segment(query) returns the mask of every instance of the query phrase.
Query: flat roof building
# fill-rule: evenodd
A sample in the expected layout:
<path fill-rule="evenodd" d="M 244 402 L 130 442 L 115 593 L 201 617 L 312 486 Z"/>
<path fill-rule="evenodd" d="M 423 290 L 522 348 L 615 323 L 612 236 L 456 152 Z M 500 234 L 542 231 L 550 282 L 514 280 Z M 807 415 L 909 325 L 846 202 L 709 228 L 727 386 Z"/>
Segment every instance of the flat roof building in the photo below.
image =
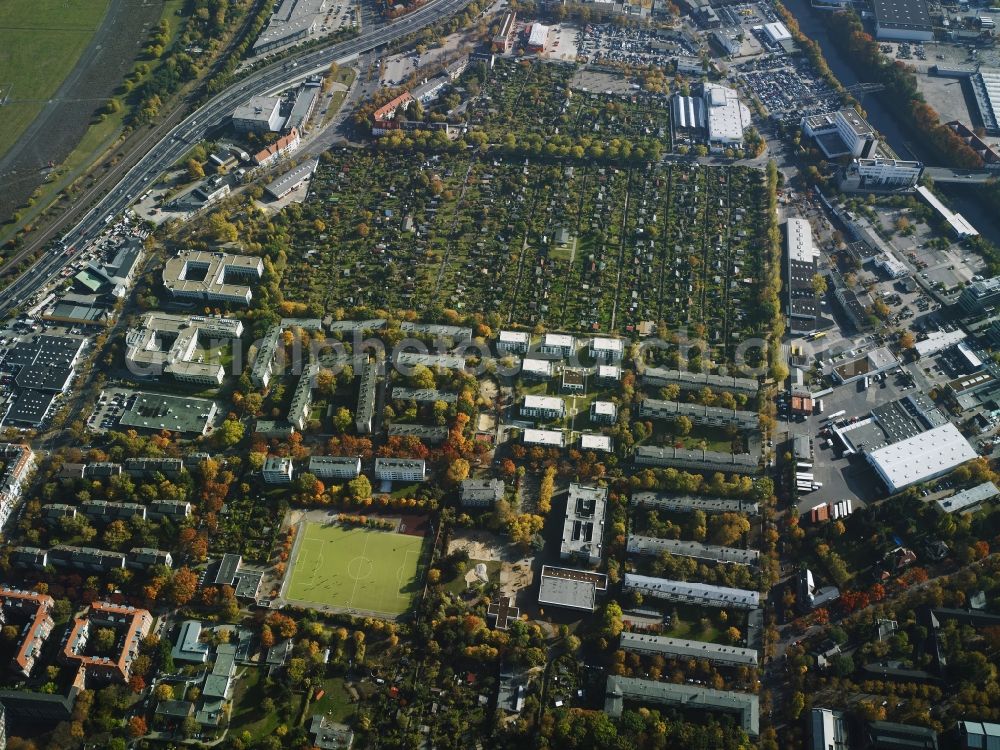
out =
<path fill-rule="evenodd" d="M 568 358 L 575 353 L 577 346 L 577 342 L 574 336 L 567 334 L 546 333 L 543 337 L 539 349 L 542 353 L 556 355 L 564 358 Z"/>
<path fill-rule="evenodd" d="M 496 346 L 498 353 L 509 353 L 524 354 L 528 352 L 530 345 L 530 334 L 525 331 L 521 331 L 501 330 L 498 335 Z"/>
<path fill-rule="evenodd" d="M 524 396 L 524 400 L 520 412 L 522 416 L 530 417 L 538 419 L 548 420 L 559 419 L 563 417 L 565 413 L 565 407 L 563 399 L 556 397 L 529 394 Z"/>
<path fill-rule="evenodd" d="M 123 426 L 158 431 L 167 430 L 173 432 L 206 435 L 213 425 L 218 411 L 217 403 L 206 399 L 175 396 L 140 392 L 136 394 L 131 405 L 120 417 L 119 424 Z"/>
<path fill-rule="evenodd" d="M 742 144 L 745 132 L 752 124 L 750 109 L 740 101 L 738 93 L 734 89 L 716 84 L 707 83 L 703 85 L 709 147 L 717 151 Z"/>
<path fill-rule="evenodd" d="M 157 378 L 165 372 L 178 381 L 217 386 L 223 382 L 225 369 L 220 362 L 204 362 L 204 349 L 219 345 L 219 341 L 233 341 L 243 334 L 243 322 L 232 318 L 175 315 L 154 312 L 144 315 L 140 324 L 127 332 L 125 362 L 130 373 L 136 376 Z"/>
<path fill-rule="evenodd" d="M 759 552 L 754 549 L 745 549 L 707 544 L 695 541 L 687 541 L 630 534 L 627 541 L 627 551 L 632 554 L 656 556 L 663 552 L 676 556 L 681 556 L 720 563 L 726 563 L 746 565 L 756 565 L 759 559 Z"/>
<path fill-rule="evenodd" d="M 265 193 L 274 200 L 280 200 L 304 184 L 314 173 L 319 163 L 317 159 L 310 159 L 285 173 L 266 185 L 264 189 Z"/>
<path fill-rule="evenodd" d="M 232 255 L 220 252 L 194 251 L 184 251 L 164 264 L 162 276 L 164 286 L 171 295 L 178 298 L 248 305 L 252 297 L 250 282 L 256 282 L 262 278 L 264 268 L 262 259 L 256 256 Z"/>
<path fill-rule="evenodd" d="M 949 472 L 960 465 L 978 456 L 967 440 L 952 423 L 948 423 L 903 440 L 878 449 L 866 454 L 867 460 L 892 494 L 913 484 L 930 480 Z"/>
<path fill-rule="evenodd" d="M 328 8 L 328 0 L 282 0 L 274 9 L 268 21 L 267 25 L 261 32 L 253 45 L 253 55 L 261 55 L 288 45 L 297 43 L 315 34 L 319 28 L 324 14 Z"/>
<path fill-rule="evenodd" d="M 531 25 L 527 46 L 528 50 L 534 52 L 543 52 L 546 44 L 549 32 L 549 27 L 536 22 Z"/>
<path fill-rule="evenodd" d="M 811 750 L 850 750 L 849 734 L 844 715 L 842 711 L 825 708 L 813 708 L 811 712 Z"/>
<path fill-rule="evenodd" d="M 565 446 L 565 435 L 563 431 L 559 430 L 549 430 L 528 428 L 523 430 L 522 438 L 524 443 L 530 445 L 540 445 L 561 448 Z"/>
<path fill-rule="evenodd" d="M 292 481 L 293 466 L 291 458 L 271 455 L 267 457 L 262 469 L 262 475 L 266 484 L 286 484 Z"/>
<path fill-rule="evenodd" d="M 236 107 L 231 116 L 233 126 L 236 131 L 242 133 L 257 133 L 280 132 L 284 123 L 284 117 L 280 115 L 281 98 L 272 96 L 255 96 L 245 103 Z"/>
<path fill-rule="evenodd" d="M 608 577 L 603 573 L 544 565 L 541 572 L 538 600 L 539 604 L 591 612 L 596 608 L 597 593 L 607 591 Z"/>
<path fill-rule="evenodd" d="M 539 359 L 525 357 L 521 363 L 521 374 L 523 378 L 544 379 L 550 379 L 553 375 L 553 364 L 551 360 Z"/>
<path fill-rule="evenodd" d="M 307 471 L 320 479 L 338 479 L 349 480 L 359 477 L 361 470 L 361 457 L 314 456 L 310 456 Z"/>
<path fill-rule="evenodd" d="M 1000 489 L 992 482 L 988 481 L 971 488 L 961 491 L 949 497 L 939 499 L 935 501 L 938 510 L 944 513 L 963 513 L 976 511 L 986 502 L 1000 496 Z"/>
<path fill-rule="evenodd" d="M 737 714 L 741 728 L 751 737 L 759 736 L 759 708 L 758 695 L 731 691 L 721 691 L 693 685 L 677 684 L 612 675 L 607 678 L 605 713 L 616 718 L 622 715 L 626 701 L 641 703 L 655 703 L 669 705 L 678 705 L 686 709 L 717 711 Z"/>
<path fill-rule="evenodd" d="M 613 449 L 612 437 L 606 435 L 586 433 L 581 433 L 580 438 L 580 448 L 585 451 L 589 450 L 610 453 Z"/>
<path fill-rule="evenodd" d="M 421 482 L 426 480 L 426 465 L 424 459 L 394 458 L 380 458 L 375 459 L 375 477 L 382 481 L 398 481 Z"/>
<path fill-rule="evenodd" d="M 700 496 L 685 495 L 673 496 L 652 492 L 639 492 L 633 494 L 630 499 L 631 504 L 641 507 L 653 507 L 672 512 L 688 512 L 701 511 L 707 513 L 743 513 L 755 516 L 759 511 L 758 503 L 746 500 Z"/>
<path fill-rule="evenodd" d="M 620 648 L 625 651 L 649 655 L 660 655 L 670 659 L 684 660 L 693 658 L 727 666 L 741 666 L 754 667 L 758 665 L 759 655 L 757 650 L 706 642 L 642 633 L 622 632 L 620 636 Z"/>
<path fill-rule="evenodd" d="M 560 558 L 565 559 L 583 559 L 594 565 L 601 562 L 603 550 L 604 523 L 608 490 L 604 487 L 582 485 L 577 483 L 570 483 L 568 491 L 567 505 L 560 548 Z"/>
<path fill-rule="evenodd" d="M 459 490 L 460 502 L 463 507 L 490 507 L 503 498 L 505 487 L 504 482 L 499 479 L 466 479 L 461 482 Z"/>
<path fill-rule="evenodd" d="M 972 224 L 960 214 L 952 211 L 928 188 L 924 186 L 917 186 L 916 192 L 944 221 L 954 235 L 959 239 L 963 239 L 980 235 Z"/>
<path fill-rule="evenodd" d="M 933 27 L 926 0 L 873 0 L 873 7 L 876 20 L 876 38 L 880 40 L 907 41 L 929 41 L 934 39 Z"/>
<path fill-rule="evenodd" d="M 874 128 L 853 108 L 845 108 L 838 111 L 812 115 L 802 118 L 801 124 L 804 135 L 814 139 L 821 150 L 828 158 L 836 158 L 841 156 L 866 157 L 872 156 L 879 136 Z"/>
<path fill-rule="evenodd" d="M 755 591 L 713 585 L 695 582 L 685 582 L 630 573 L 625 573 L 624 586 L 626 590 L 639 592 L 649 597 L 707 607 L 745 609 L 756 609 L 760 602 L 760 593 Z"/>

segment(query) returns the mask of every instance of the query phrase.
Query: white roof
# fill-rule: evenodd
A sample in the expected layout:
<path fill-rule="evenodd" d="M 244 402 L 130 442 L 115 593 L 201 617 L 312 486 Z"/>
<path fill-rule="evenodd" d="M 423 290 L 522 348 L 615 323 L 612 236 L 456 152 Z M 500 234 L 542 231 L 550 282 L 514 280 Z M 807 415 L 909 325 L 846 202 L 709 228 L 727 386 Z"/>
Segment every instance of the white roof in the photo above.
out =
<path fill-rule="evenodd" d="M 617 338 L 595 337 L 592 343 L 592 349 L 602 351 L 608 351 L 623 352 L 623 341 Z"/>
<path fill-rule="evenodd" d="M 546 430 L 530 428 L 524 430 L 523 435 L 523 439 L 525 443 L 562 447 L 564 444 L 564 436 L 562 431 L 554 430 Z"/>
<path fill-rule="evenodd" d="M 617 413 L 617 407 L 613 402 L 607 401 L 593 401 L 592 407 L 595 414 L 609 416 L 615 416 Z"/>
<path fill-rule="evenodd" d="M 788 30 L 782 22 L 773 22 L 765 24 L 764 29 L 773 42 L 778 43 L 782 41 L 786 41 L 792 38 Z"/>
<path fill-rule="evenodd" d="M 893 491 L 900 489 L 915 483 L 939 476 L 967 461 L 974 459 L 977 455 L 966 439 L 951 422 L 945 424 L 901 441 L 875 450 L 868 454 L 868 459 Z"/>
<path fill-rule="evenodd" d="M 499 334 L 499 341 L 510 343 L 529 343 L 530 334 L 525 331 L 517 331 L 501 330 Z"/>
<path fill-rule="evenodd" d="M 961 214 L 955 213 L 948 209 L 927 187 L 919 186 L 915 189 L 929 205 L 942 216 L 959 237 L 977 236 L 979 233 Z"/>
<path fill-rule="evenodd" d="M 985 501 L 1000 495 L 1000 491 L 993 482 L 986 482 L 948 497 L 940 499 L 935 502 L 941 512 L 950 513 L 961 512 L 968 508 L 974 507 Z"/>
<path fill-rule="evenodd" d="M 545 360 L 529 358 L 525 358 L 522 362 L 522 372 L 526 372 L 538 374 L 552 375 L 552 364 L 550 360 Z"/>
<path fill-rule="evenodd" d="M 621 368 L 616 365 L 598 365 L 598 378 L 617 379 L 621 377 Z"/>
<path fill-rule="evenodd" d="M 575 340 L 574 336 L 567 334 L 560 334 L 546 333 L 543 338 L 543 346 L 552 347 L 575 348 Z"/>
<path fill-rule="evenodd" d="M 517 331 L 501 330 L 499 334 L 499 341 L 510 343 L 529 343 L 530 334 L 525 331 Z"/>
<path fill-rule="evenodd" d="M 812 240 L 811 226 L 808 220 L 800 218 L 789 218 L 786 223 L 787 241 L 787 249 L 790 260 L 806 263 L 812 263 L 818 255 Z"/>
<path fill-rule="evenodd" d="M 551 410 L 558 411 L 563 409 L 563 399 L 553 396 L 542 396 L 529 394 L 524 397 L 524 408 Z"/>
<path fill-rule="evenodd" d="M 549 32 L 549 27 L 538 23 L 533 23 L 529 37 L 529 46 L 544 46 Z"/>
<path fill-rule="evenodd" d="M 685 599 L 698 601 L 706 605 L 724 607 L 728 605 L 753 608 L 759 606 L 759 592 L 694 582 L 686 582 L 629 573 L 625 573 L 625 588 L 638 590 L 651 596 L 672 599 Z"/>
<path fill-rule="evenodd" d="M 612 441 L 611 437 L 603 435 L 585 433 L 581 435 L 581 449 L 586 450 L 594 450 L 598 451 L 611 452 L 612 448 Z"/>
<path fill-rule="evenodd" d="M 719 142 L 740 143 L 743 139 L 744 132 L 751 124 L 751 114 L 749 108 L 740 101 L 737 92 L 733 89 L 716 84 L 705 83 L 704 87 L 705 91 L 705 101 L 707 108 L 709 141 Z"/>
<path fill-rule="evenodd" d="M 966 338 L 966 332 L 959 330 L 953 331 L 936 331 L 931 333 L 926 339 L 916 342 L 915 349 L 921 357 L 928 356 L 944 350 L 958 343 Z"/>

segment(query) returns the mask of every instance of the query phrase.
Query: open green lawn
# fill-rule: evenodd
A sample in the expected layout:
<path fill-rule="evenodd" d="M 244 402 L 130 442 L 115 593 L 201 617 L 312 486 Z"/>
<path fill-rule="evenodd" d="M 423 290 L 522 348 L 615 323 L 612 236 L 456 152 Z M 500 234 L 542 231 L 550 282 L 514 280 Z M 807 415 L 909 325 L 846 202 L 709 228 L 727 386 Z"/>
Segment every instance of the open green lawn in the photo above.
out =
<path fill-rule="evenodd" d="M 100 23 L 111 0 L 4 0 L 0 5 L 0 98 L 8 99 L 8 103 L 0 107 L 0 154 L 4 154 L 40 112 L 46 98 L 52 95 L 72 70 Z"/>
<path fill-rule="evenodd" d="M 407 610 L 420 586 L 418 571 L 420 567 L 423 537 L 361 528 L 346 528 L 339 525 L 307 522 L 299 543 L 285 597 L 291 600 L 397 616 Z"/>

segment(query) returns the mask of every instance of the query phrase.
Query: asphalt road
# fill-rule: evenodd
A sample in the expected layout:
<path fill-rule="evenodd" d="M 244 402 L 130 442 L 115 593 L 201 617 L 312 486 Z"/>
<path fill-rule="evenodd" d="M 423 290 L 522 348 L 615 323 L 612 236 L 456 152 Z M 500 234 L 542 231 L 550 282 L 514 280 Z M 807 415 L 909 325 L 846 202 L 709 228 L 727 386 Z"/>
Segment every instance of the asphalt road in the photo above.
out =
<path fill-rule="evenodd" d="M 152 147 L 126 175 L 61 240 L 62 246 L 54 248 L 41 257 L 16 280 L 0 293 L 0 315 L 21 304 L 60 272 L 72 259 L 73 255 L 64 252 L 63 248 L 82 248 L 97 238 L 108 222 L 126 209 L 138 195 L 153 186 L 158 178 L 205 136 L 207 132 L 227 118 L 236 106 L 251 97 L 284 87 L 310 74 L 326 71 L 331 62 L 345 60 L 394 42 L 463 9 L 470 0 L 432 0 L 410 14 L 364 33 L 353 39 L 325 48 L 303 52 L 284 61 L 279 68 L 269 67 L 235 83 L 184 119 Z"/>

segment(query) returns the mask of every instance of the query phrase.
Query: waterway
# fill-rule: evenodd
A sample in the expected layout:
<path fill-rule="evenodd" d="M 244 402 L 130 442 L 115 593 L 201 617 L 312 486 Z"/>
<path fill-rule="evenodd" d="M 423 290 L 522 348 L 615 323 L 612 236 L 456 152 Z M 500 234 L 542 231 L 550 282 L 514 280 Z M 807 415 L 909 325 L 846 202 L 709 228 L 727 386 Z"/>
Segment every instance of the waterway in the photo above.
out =
<path fill-rule="evenodd" d="M 813 9 L 808 0 L 782 0 L 783 4 L 795 16 L 803 33 L 818 43 L 831 70 L 846 87 L 862 81 L 831 39 L 825 24 L 827 12 Z M 898 118 L 908 116 L 893 110 L 882 102 L 879 93 L 865 95 L 861 103 L 866 112 L 869 122 L 880 131 L 885 139 L 901 158 L 919 160 L 929 164 L 936 164 L 934 158 L 925 158 L 904 130 Z M 975 187 L 943 184 L 939 186 L 946 195 L 953 210 L 960 213 L 987 238 L 996 244 L 1000 244 L 1000 225 L 994 212 L 985 208 L 974 196 Z"/>

